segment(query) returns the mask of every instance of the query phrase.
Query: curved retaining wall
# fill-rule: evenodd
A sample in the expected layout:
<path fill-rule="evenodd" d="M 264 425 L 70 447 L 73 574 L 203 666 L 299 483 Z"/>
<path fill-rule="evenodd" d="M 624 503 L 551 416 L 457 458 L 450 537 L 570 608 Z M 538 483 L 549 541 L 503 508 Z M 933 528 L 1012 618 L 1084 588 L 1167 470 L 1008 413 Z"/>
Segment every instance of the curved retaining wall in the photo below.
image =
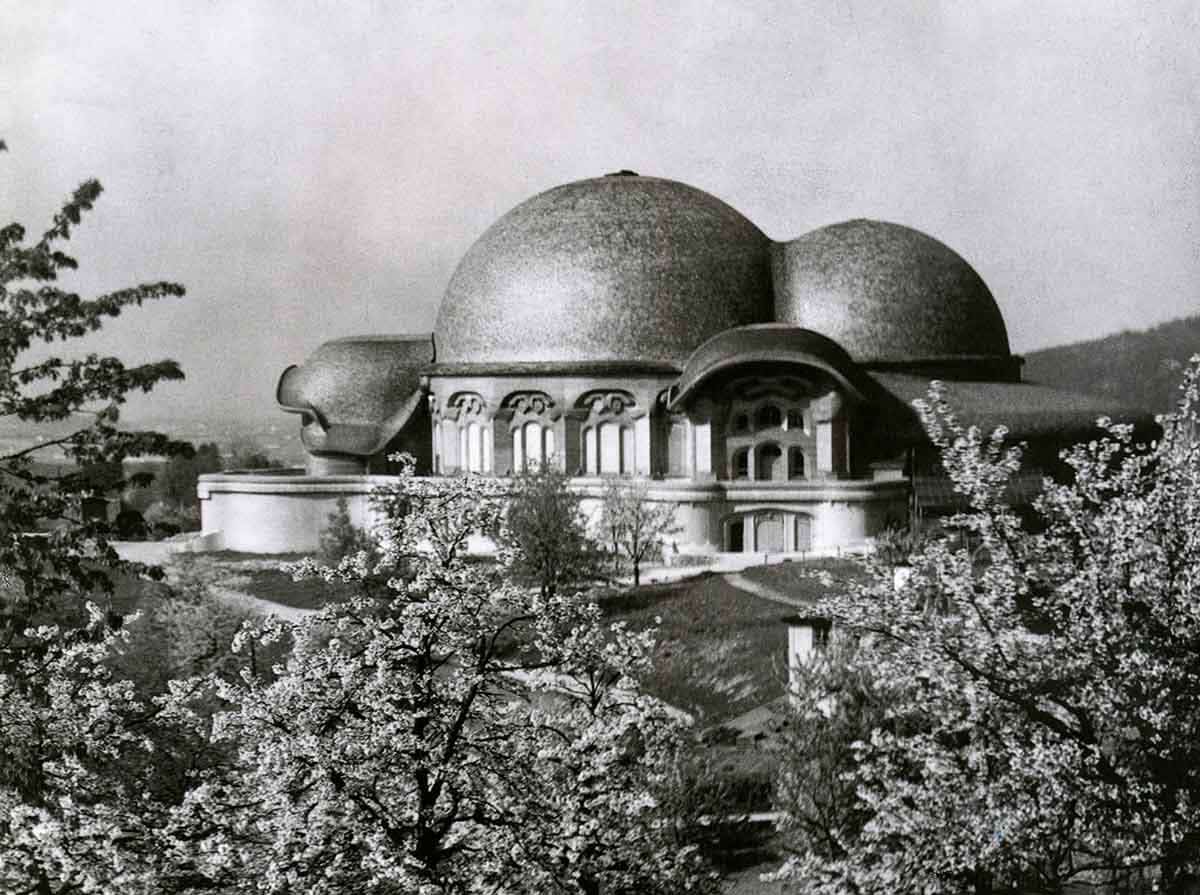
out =
<path fill-rule="evenodd" d="M 395 480 L 388 476 L 354 475 L 311 476 L 298 469 L 267 473 L 257 472 L 208 474 L 200 476 L 198 486 L 203 534 L 212 535 L 219 549 L 260 553 L 310 553 L 315 551 L 340 498 L 346 498 L 352 523 L 365 528 L 374 522 L 368 497 L 374 488 Z"/>
<path fill-rule="evenodd" d="M 811 517 L 811 552 L 822 552 L 861 547 L 890 521 L 904 520 L 907 481 L 843 481 L 788 483 L 738 482 L 699 483 L 682 480 L 654 480 L 647 483 L 649 500 L 674 503 L 679 530 L 672 548 L 681 553 L 714 553 L 726 550 L 726 525 L 732 518 L 753 519 L 756 514 L 782 511 Z M 299 469 L 264 472 L 210 474 L 201 476 L 198 485 L 204 535 L 213 548 L 256 553 L 314 553 L 340 497 L 346 497 L 352 523 L 367 528 L 376 521 L 369 501 L 372 490 L 395 480 L 389 475 L 308 475 Z M 607 480 L 602 478 L 575 478 L 571 486 L 582 496 L 582 509 L 589 518 L 597 518 Z M 747 539 L 743 551 L 754 552 L 757 545 Z"/>

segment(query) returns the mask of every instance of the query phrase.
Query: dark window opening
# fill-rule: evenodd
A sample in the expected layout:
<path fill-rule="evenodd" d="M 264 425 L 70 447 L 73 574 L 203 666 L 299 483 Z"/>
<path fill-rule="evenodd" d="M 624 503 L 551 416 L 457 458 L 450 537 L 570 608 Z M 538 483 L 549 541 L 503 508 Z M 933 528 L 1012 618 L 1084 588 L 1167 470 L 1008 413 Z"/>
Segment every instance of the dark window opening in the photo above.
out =
<path fill-rule="evenodd" d="M 767 405 L 759 409 L 756 418 L 756 424 L 758 429 L 779 428 L 782 424 L 782 415 L 780 409 L 773 405 Z"/>
<path fill-rule="evenodd" d="M 727 548 L 728 552 L 743 552 L 744 548 L 744 522 L 741 518 L 730 522 L 728 525 L 728 543 Z"/>
<path fill-rule="evenodd" d="M 764 444 L 757 449 L 755 479 L 761 481 L 770 481 L 776 477 L 776 470 L 780 463 L 782 456 L 782 450 L 777 444 Z"/>
<path fill-rule="evenodd" d="M 732 469 L 731 471 L 733 479 L 745 479 L 749 478 L 749 448 L 744 448 L 734 453 L 732 460 Z"/>
<path fill-rule="evenodd" d="M 789 449 L 789 459 L 788 470 L 790 479 L 805 479 L 805 457 L 802 449 L 797 447 L 793 447 Z"/>

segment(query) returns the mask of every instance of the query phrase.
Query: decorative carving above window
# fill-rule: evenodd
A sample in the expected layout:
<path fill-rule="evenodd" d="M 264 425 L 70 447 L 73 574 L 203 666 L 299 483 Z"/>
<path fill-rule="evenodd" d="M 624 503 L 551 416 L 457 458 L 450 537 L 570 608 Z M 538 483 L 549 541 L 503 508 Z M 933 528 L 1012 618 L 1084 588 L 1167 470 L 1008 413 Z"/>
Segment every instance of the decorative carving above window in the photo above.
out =
<path fill-rule="evenodd" d="M 459 392 L 450 398 L 447 409 L 443 416 L 453 419 L 463 416 L 484 416 L 487 411 L 487 403 L 479 394 L 471 392 Z"/>
<path fill-rule="evenodd" d="M 512 410 L 515 415 L 547 416 L 555 420 L 560 414 L 553 400 L 548 394 L 538 391 L 530 391 L 526 392 L 516 392 L 506 397 L 502 406 Z"/>
<path fill-rule="evenodd" d="M 591 416 L 602 417 L 618 417 L 636 410 L 637 406 L 636 400 L 629 392 L 613 390 L 614 391 L 595 391 L 586 393 L 579 399 L 577 406 L 589 408 Z"/>
<path fill-rule="evenodd" d="M 745 378 L 732 381 L 727 388 L 727 395 L 730 399 L 751 402 L 769 396 L 777 396 L 785 402 L 815 398 L 825 394 L 833 389 L 833 384 L 821 377 L 804 377 L 791 375 L 791 376 Z"/>

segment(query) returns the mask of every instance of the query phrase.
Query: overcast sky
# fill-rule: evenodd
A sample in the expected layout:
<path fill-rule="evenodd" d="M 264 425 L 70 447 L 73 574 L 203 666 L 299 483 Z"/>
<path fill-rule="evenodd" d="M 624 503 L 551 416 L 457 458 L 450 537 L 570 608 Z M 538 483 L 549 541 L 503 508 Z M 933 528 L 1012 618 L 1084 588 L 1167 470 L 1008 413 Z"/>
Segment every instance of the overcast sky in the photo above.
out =
<path fill-rule="evenodd" d="M 427 332 L 456 261 L 493 220 L 526 197 L 560 183 L 624 168 L 685 181 L 730 202 L 777 240 L 855 216 L 914 225 L 951 245 L 979 271 L 999 301 L 1017 352 L 1142 327 L 1200 310 L 1200 6 L 1192 0 L 886 4 L 873 0 L 777 3 L 315 3 L 308 0 L 120 3 L 0 1 L 0 134 L 11 150 L 0 156 L 0 224 L 14 219 L 39 229 L 78 181 L 97 176 L 107 191 L 71 246 L 82 265 L 72 284 L 87 292 L 165 277 L 186 284 L 188 297 L 121 317 L 92 346 L 134 359 L 176 358 L 189 378 L 135 409 L 270 415 L 277 375 L 327 339 L 355 333 Z"/>

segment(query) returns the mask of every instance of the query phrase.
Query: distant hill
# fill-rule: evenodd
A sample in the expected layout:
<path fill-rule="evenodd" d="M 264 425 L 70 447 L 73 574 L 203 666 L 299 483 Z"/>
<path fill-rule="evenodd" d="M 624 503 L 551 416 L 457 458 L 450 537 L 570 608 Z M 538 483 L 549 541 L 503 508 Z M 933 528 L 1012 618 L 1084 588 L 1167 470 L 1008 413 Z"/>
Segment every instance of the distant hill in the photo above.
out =
<path fill-rule="evenodd" d="M 1046 349 L 1026 354 L 1022 379 L 1068 390 L 1111 398 L 1124 405 L 1154 413 L 1166 412 L 1174 408 L 1183 367 L 1192 355 L 1200 352 L 1200 314 L 1165 323 L 1144 331 L 1124 331 L 1105 338 Z"/>

